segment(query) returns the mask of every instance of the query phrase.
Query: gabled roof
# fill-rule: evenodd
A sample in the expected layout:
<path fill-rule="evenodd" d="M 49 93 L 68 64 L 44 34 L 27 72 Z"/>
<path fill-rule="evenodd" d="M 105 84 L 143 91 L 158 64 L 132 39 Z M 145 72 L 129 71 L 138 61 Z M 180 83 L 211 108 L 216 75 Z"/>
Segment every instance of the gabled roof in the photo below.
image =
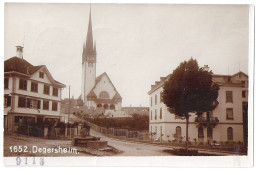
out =
<path fill-rule="evenodd" d="M 95 93 L 94 94 L 94 90 L 97 84 L 101 81 L 102 77 L 107 76 L 107 77 L 109 81 L 112 85 L 112 86 L 116 92 L 116 93 L 112 99 L 122 99 L 122 98 L 116 89 L 109 77 L 106 72 L 102 73 L 101 75 L 97 76 L 95 81 L 95 85 L 92 89 L 87 96 L 88 97 L 97 97 Z"/>
<path fill-rule="evenodd" d="M 45 65 L 34 66 L 25 60 L 17 57 L 13 57 L 9 59 L 4 62 L 4 72 L 9 72 L 13 71 L 25 74 L 31 75 L 43 67 Z"/>
<path fill-rule="evenodd" d="M 122 99 L 122 98 L 118 92 L 116 90 L 116 93 L 113 98 L 114 99 Z"/>
<path fill-rule="evenodd" d="M 4 72 L 16 72 L 24 74 L 30 76 L 37 72 L 38 71 L 42 69 L 46 69 L 45 70 L 48 76 L 54 84 L 58 85 L 62 87 L 65 87 L 65 85 L 53 79 L 53 78 L 45 65 L 42 65 L 34 66 L 28 62 L 24 59 L 16 57 L 12 57 L 4 62 Z"/>
<path fill-rule="evenodd" d="M 248 75 L 241 71 L 239 71 L 239 72 L 231 76 L 233 77 L 239 74 L 242 74 L 246 76 L 247 78 L 248 76 Z"/>

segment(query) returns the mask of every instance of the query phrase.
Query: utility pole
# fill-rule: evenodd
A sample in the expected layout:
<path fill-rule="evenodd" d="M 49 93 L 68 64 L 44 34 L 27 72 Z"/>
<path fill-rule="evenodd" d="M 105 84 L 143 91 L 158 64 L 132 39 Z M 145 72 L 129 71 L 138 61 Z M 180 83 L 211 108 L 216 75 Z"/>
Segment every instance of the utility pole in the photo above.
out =
<path fill-rule="evenodd" d="M 69 104 L 68 117 L 68 122 L 69 124 L 70 114 L 70 84 L 69 87 Z"/>

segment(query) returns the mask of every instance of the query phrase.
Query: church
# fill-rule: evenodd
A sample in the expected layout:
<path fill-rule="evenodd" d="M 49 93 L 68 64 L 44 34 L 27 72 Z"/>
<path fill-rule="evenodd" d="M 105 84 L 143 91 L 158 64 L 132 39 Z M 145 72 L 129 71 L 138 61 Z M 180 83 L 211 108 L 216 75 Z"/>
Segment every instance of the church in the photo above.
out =
<path fill-rule="evenodd" d="M 92 27 L 91 15 L 91 11 L 90 11 L 88 28 L 86 40 L 83 44 L 82 61 L 82 74 L 81 93 L 80 97 L 83 103 L 83 106 L 89 109 L 105 109 L 105 115 L 109 115 L 112 117 L 116 115 L 120 114 L 121 108 L 122 98 L 116 89 L 111 80 L 106 72 L 105 72 L 98 76 L 96 76 L 97 56 L 96 48 L 96 44 L 93 40 Z"/>

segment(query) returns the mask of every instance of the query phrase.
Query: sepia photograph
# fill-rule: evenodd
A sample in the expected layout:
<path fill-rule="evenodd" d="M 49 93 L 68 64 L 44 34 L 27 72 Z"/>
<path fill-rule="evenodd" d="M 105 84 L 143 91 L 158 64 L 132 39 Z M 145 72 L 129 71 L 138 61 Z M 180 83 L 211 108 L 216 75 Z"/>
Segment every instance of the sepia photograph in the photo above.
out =
<path fill-rule="evenodd" d="M 229 160 L 226 167 L 241 166 L 233 162 L 237 158 L 251 161 L 253 145 L 253 133 L 252 90 L 253 70 L 252 43 L 254 6 L 246 4 L 216 4 L 212 5 L 186 4 L 138 4 L 52 3 L 4 3 L 4 52 L 3 128 L 3 153 L 6 165 L 27 166 L 38 166 L 51 165 L 50 160 L 71 160 L 71 166 L 83 166 L 82 160 L 90 160 L 94 157 L 111 158 L 119 161 L 125 157 L 136 160 L 158 158 L 172 158 L 176 161 L 193 158 L 216 160 Z M 63 166 L 68 165 L 62 161 L 55 165 Z"/>

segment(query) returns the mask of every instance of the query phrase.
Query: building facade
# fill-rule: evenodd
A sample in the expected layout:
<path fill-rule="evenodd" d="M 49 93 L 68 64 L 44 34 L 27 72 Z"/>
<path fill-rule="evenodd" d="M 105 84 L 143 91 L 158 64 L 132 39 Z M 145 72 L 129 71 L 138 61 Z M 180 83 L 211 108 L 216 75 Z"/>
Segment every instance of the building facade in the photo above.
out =
<path fill-rule="evenodd" d="M 94 109 L 101 108 L 105 109 L 106 115 L 117 116 L 122 114 L 121 108 L 122 98 L 116 89 L 109 77 L 107 73 L 105 72 L 100 75 L 96 77 L 96 68 L 97 58 L 96 45 L 93 41 L 92 26 L 91 17 L 91 13 L 90 11 L 88 29 L 87 34 L 86 41 L 83 45 L 82 60 L 82 81 L 81 94 L 80 98 L 82 101 L 82 105 L 83 105 L 90 109 Z"/>
<path fill-rule="evenodd" d="M 55 80 L 50 73 L 45 65 L 35 66 L 26 61 L 23 57 L 23 47 L 17 45 L 17 55 L 9 59 L 4 62 L 4 129 L 7 131 L 16 131 L 19 125 L 26 124 L 36 124 L 40 122 L 43 122 L 47 119 L 51 119 L 60 120 L 60 114 L 62 90 L 65 86 L 65 85 Z"/>
<path fill-rule="evenodd" d="M 189 120 L 189 141 L 203 144 L 213 142 L 211 141 L 222 142 L 245 142 L 244 138 L 246 134 L 244 123 L 247 117 L 248 91 L 248 77 L 244 72 L 239 72 L 231 76 L 229 75 L 212 75 L 213 82 L 217 83 L 220 86 L 218 100 L 219 104 L 214 110 L 203 113 L 202 118 L 198 118 L 193 112 Z M 149 117 L 149 131 L 152 139 L 164 141 L 174 141 L 178 142 L 186 140 L 186 120 L 169 112 L 166 106 L 162 101 L 161 96 L 163 90 L 163 86 L 169 76 L 167 77 L 161 77 L 160 81 L 156 81 L 154 85 L 151 85 L 151 89 L 148 93 L 150 98 Z"/>

